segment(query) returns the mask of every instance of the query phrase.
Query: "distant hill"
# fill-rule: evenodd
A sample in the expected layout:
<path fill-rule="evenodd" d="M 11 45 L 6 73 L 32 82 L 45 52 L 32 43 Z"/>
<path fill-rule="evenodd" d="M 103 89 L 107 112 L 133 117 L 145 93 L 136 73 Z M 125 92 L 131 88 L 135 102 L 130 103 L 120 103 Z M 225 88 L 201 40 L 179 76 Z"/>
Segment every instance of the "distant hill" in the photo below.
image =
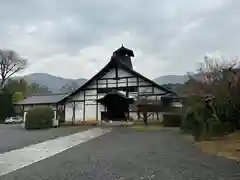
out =
<path fill-rule="evenodd" d="M 72 82 L 76 82 L 79 86 L 79 87 L 85 83 L 88 80 L 83 78 L 77 79 L 71 79 L 59 77 L 44 73 L 34 73 L 32 74 L 31 74 L 23 76 L 23 77 L 29 84 L 32 83 L 36 83 L 43 86 L 47 86 L 49 89 L 51 91 L 55 93 L 56 92 L 60 92 L 60 90 L 64 85 L 74 83 Z"/>
<path fill-rule="evenodd" d="M 84 78 L 74 79 L 65 78 L 44 73 L 32 73 L 34 74 L 29 74 L 22 77 L 30 84 L 31 83 L 36 83 L 42 86 L 47 86 L 51 92 L 57 93 L 60 92 L 61 88 L 66 85 L 68 84 L 69 85 L 75 82 L 77 83 L 79 87 L 85 83 L 88 80 Z M 154 79 L 154 81 L 161 85 L 166 84 L 182 84 L 187 81 L 187 77 L 183 75 L 164 75 Z"/>
<path fill-rule="evenodd" d="M 159 77 L 155 79 L 154 80 L 154 81 L 161 85 L 166 84 L 181 84 L 185 83 L 188 79 L 185 75 L 164 75 Z"/>

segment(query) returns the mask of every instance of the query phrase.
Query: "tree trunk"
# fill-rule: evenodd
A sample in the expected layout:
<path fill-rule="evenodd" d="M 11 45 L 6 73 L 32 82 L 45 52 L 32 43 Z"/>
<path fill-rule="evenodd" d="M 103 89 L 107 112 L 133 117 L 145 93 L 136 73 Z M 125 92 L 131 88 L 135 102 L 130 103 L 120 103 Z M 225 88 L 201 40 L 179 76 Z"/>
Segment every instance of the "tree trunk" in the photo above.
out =
<path fill-rule="evenodd" d="M 148 124 L 147 119 L 148 119 L 147 112 L 143 112 L 143 119 L 146 126 Z"/>

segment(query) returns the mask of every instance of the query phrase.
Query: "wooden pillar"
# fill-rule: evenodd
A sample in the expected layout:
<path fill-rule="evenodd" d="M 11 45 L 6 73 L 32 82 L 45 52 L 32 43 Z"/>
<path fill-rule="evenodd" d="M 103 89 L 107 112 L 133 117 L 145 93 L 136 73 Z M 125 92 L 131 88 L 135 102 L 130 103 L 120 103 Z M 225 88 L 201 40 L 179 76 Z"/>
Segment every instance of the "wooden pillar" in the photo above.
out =
<path fill-rule="evenodd" d="M 98 121 L 98 100 L 97 102 L 98 98 L 98 79 L 97 82 L 96 87 L 97 85 L 96 89 L 97 87 L 96 94 L 96 121 Z"/>
<path fill-rule="evenodd" d="M 137 77 L 137 100 L 139 100 L 139 77 Z M 140 114 L 138 110 L 137 115 L 139 121 L 140 118 Z"/>
<path fill-rule="evenodd" d="M 85 95 L 85 89 L 84 92 L 84 97 L 83 110 L 83 120 L 85 123 L 85 108 L 86 110 L 85 106 L 86 106 L 85 100 L 86 102 Z"/>
<path fill-rule="evenodd" d="M 72 105 L 73 105 L 73 109 L 72 107 L 73 111 L 72 124 L 74 124 L 76 119 L 75 118 L 76 105 L 75 100 Z"/>

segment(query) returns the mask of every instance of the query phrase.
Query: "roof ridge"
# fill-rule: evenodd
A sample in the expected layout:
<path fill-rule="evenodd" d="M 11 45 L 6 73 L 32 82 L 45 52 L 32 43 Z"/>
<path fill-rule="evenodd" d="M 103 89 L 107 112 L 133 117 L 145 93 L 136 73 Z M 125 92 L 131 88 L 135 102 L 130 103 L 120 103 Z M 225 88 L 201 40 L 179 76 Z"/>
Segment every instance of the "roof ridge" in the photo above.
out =
<path fill-rule="evenodd" d="M 72 96 L 76 94 L 86 87 L 88 85 L 96 78 L 105 70 L 109 67 L 114 66 L 120 67 L 130 72 L 131 73 L 135 74 L 136 76 L 140 76 L 140 77 L 154 85 L 156 87 L 160 89 L 161 89 L 167 93 L 171 93 L 175 95 L 177 95 L 176 93 L 164 87 L 152 80 L 146 77 L 140 73 L 136 71 L 135 70 L 130 68 L 121 62 L 119 61 L 114 61 L 110 60 L 104 67 L 91 78 L 76 90 L 71 93 L 66 97 L 61 100 L 63 101 L 67 99 L 67 98 Z"/>

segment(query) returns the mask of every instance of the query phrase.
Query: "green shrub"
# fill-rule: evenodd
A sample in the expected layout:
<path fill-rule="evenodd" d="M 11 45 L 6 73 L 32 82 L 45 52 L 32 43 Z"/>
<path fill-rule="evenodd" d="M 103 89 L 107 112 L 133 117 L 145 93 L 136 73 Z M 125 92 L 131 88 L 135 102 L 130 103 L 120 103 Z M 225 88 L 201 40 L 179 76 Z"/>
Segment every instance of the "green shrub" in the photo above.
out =
<path fill-rule="evenodd" d="M 196 113 L 194 112 L 195 108 L 190 107 L 188 108 L 187 108 L 184 116 L 183 117 L 182 122 L 180 128 L 183 132 L 189 134 L 193 135 L 195 140 L 197 141 L 201 138 L 203 131 L 203 118 L 200 114 L 196 119 Z"/>
<path fill-rule="evenodd" d="M 182 119 L 180 115 L 176 113 L 164 113 L 163 115 L 163 119 L 162 124 L 167 127 L 180 127 L 181 123 L 181 119 Z"/>
<path fill-rule="evenodd" d="M 40 129 L 51 128 L 52 126 L 52 119 L 54 118 L 54 114 L 53 110 L 49 107 L 36 107 L 29 110 L 26 116 L 25 128 L 28 129 Z"/>
<path fill-rule="evenodd" d="M 222 135 L 230 133 L 234 131 L 234 127 L 231 123 L 227 122 L 222 122 L 224 123 L 218 122 L 211 122 L 213 123 L 209 123 L 209 132 L 211 136 L 222 136 Z"/>
<path fill-rule="evenodd" d="M 190 113 L 187 117 L 183 119 L 181 124 L 180 128 L 183 132 L 193 135 L 198 123 L 195 119 L 194 114 L 192 113 Z"/>

